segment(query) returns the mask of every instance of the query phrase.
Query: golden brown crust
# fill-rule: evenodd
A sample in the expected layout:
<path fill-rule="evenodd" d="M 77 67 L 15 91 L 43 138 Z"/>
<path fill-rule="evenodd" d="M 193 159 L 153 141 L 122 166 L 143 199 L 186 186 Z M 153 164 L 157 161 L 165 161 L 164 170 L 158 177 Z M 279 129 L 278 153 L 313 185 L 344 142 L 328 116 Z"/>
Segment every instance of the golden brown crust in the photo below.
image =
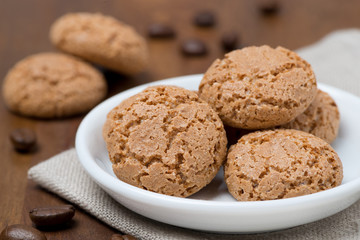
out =
<path fill-rule="evenodd" d="M 110 159 L 113 164 L 113 170 L 119 179 L 135 186 L 155 192 L 180 197 L 186 197 L 198 191 L 209 183 L 215 176 L 226 157 L 227 143 L 224 127 L 220 119 L 207 103 L 202 100 L 193 91 L 171 86 L 150 87 L 136 95 L 124 101 L 109 113 L 103 131 L 103 135 L 106 142 Z"/>
<path fill-rule="evenodd" d="M 77 58 L 63 54 L 57 53 L 40 53 L 28 57 L 20 61 L 10 70 L 5 78 L 3 85 L 3 94 L 5 102 L 9 109 L 23 115 L 44 118 L 49 118 L 69 116 L 90 110 L 105 97 L 107 90 L 107 86 L 105 80 L 100 72 L 90 65 Z"/>
<path fill-rule="evenodd" d="M 199 96 L 210 104 L 218 113 L 224 124 L 234 127 L 248 129 L 256 129 L 274 127 L 274 126 L 284 124 L 292 120 L 306 109 L 315 97 L 316 93 L 316 82 L 314 74 L 310 65 L 295 53 L 289 50 L 279 47 L 275 49 L 265 46 L 259 47 L 248 47 L 228 53 L 222 60 L 217 59 L 210 67 L 205 74 L 199 86 Z"/>
<path fill-rule="evenodd" d="M 343 171 L 342 164 L 337 154 L 328 143 L 323 140 L 308 133 L 296 130 L 286 129 L 253 132 L 244 136 L 237 143 L 230 148 L 225 166 L 225 180 L 230 193 L 239 201 L 271 200 L 299 196 L 313 193 L 328 189 L 340 185 L 343 177 Z"/>
<path fill-rule="evenodd" d="M 53 44 L 62 51 L 72 54 L 116 71 L 127 74 L 134 74 L 144 70 L 148 63 L 148 50 L 145 40 L 131 27 L 119 21 L 112 17 L 103 15 L 98 13 L 94 14 L 90 13 L 69 13 L 58 19 L 52 26 L 50 32 L 50 38 Z"/>
<path fill-rule="evenodd" d="M 330 143 L 335 139 L 338 133 L 340 121 L 340 114 L 337 106 L 334 100 L 326 93 L 320 90 L 318 90 L 316 97 L 314 100 L 306 110 L 292 121 L 284 125 L 280 126 L 282 128 L 295 129 L 303 131 L 308 132 Z"/>

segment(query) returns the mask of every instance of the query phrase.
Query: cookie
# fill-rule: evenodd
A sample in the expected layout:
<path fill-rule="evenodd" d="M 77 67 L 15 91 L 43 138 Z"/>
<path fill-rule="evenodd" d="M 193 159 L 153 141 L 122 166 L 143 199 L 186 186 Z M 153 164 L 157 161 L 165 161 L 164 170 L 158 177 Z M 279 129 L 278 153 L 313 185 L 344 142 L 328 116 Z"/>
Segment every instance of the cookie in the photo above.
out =
<path fill-rule="evenodd" d="M 134 74 L 143 71 L 147 65 L 148 61 L 148 50 L 145 40 L 131 27 L 121 22 L 110 16 L 106 16 L 98 13 L 94 14 L 90 13 L 70 13 L 61 17 L 51 26 L 50 35 L 51 42 L 59 49 L 63 51 L 77 56 L 115 71 L 126 74 Z"/>
<path fill-rule="evenodd" d="M 303 131 L 308 132 L 330 143 L 335 139 L 338 133 L 340 121 L 340 114 L 337 106 L 334 100 L 325 92 L 318 90 L 317 94 L 314 100 L 306 110 L 292 121 L 284 125 L 280 126 L 282 128 L 295 129 Z"/>
<path fill-rule="evenodd" d="M 337 154 L 331 146 L 323 140 L 311 134 L 297 130 L 287 129 L 259 131 L 243 136 L 236 145 L 231 146 L 229 150 L 224 170 L 226 183 L 229 191 L 233 197 L 240 201 L 246 201 L 269 200 L 287 198 L 310 194 L 335 187 L 341 184 L 343 176 L 343 169 L 342 164 Z"/>
<path fill-rule="evenodd" d="M 5 78 L 3 85 L 3 94 L 6 105 L 12 111 L 22 115 L 43 118 L 49 118 L 70 116 L 90 110 L 105 97 L 107 90 L 106 82 L 101 73 L 90 65 L 77 58 L 63 54 L 57 53 L 40 53 L 28 57 L 20 61 L 10 70 Z"/>
<path fill-rule="evenodd" d="M 172 86 L 154 86 L 147 89 L 122 102 L 109 113 L 103 129 L 103 134 L 115 175 L 121 180 L 136 187 L 163 194 L 180 197 L 186 197 L 198 191 L 209 183 L 216 175 L 226 157 L 227 147 L 227 140 L 223 125 L 219 117 L 206 102 L 202 100 L 192 91 Z"/>
<path fill-rule="evenodd" d="M 268 128 L 287 123 L 306 110 L 315 97 L 317 89 L 315 76 L 311 67 L 307 62 L 299 57 L 296 53 L 281 47 L 274 49 L 268 46 L 263 46 L 259 47 L 249 47 L 227 53 L 222 60 L 217 59 L 210 67 L 205 74 L 199 86 L 199 96 L 210 104 L 216 111 L 225 124 L 233 127 L 247 129 L 259 129 Z"/>

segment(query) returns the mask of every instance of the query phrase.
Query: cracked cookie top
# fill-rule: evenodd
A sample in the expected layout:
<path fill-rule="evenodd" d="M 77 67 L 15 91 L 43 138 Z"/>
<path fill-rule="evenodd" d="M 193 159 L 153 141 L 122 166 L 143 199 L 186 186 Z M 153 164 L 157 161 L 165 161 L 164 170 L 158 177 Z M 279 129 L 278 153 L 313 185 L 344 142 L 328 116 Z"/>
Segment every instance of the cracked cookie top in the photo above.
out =
<path fill-rule="evenodd" d="M 325 92 L 318 90 L 316 96 L 314 100 L 306 110 L 292 121 L 284 125 L 280 126 L 280 128 L 284 128 L 295 129 L 311 133 L 312 134 L 323 139 L 329 143 L 331 143 L 336 137 L 338 133 L 340 122 L 340 114 L 337 106 L 335 102 L 330 95 Z"/>
<path fill-rule="evenodd" d="M 74 115 L 91 109 L 105 97 L 107 90 L 106 82 L 101 73 L 89 64 L 75 57 L 58 53 L 40 53 L 28 57 L 20 61 L 10 70 L 5 78 L 3 85 L 3 94 L 5 102 L 9 109 L 20 114 L 33 117 L 48 118 L 61 117 Z"/>
<path fill-rule="evenodd" d="M 103 15 L 99 13 L 70 13 L 61 17 L 51 26 L 50 35 L 51 42 L 58 48 L 63 51 L 80 57 L 116 71 L 127 74 L 132 74 L 140 72 L 144 70 L 148 63 L 148 51 L 145 39 L 136 32 L 134 28 L 121 22 L 110 16 Z"/>
<path fill-rule="evenodd" d="M 202 100 L 192 91 L 173 86 L 156 86 L 150 87 L 122 102 L 109 113 L 103 129 L 103 136 L 107 145 L 110 159 L 113 164 L 113 171 L 120 180 L 143 189 L 163 194 L 181 197 L 186 197 L 198 191 L 209 183 L 215 176 L 226 157 L 227 141 L 223 125 L 217 114 L 206 102 Z"/>
<path fill-rule="evenodd" d="M 298 115 L 305 111 L 315 97 L 317 88 L 315 76 L 311 67 L 307 62 L 299 57 L 296 53 L 281 47 L 274 49 L 266 45 L 259 47 L 249 47 L 233 51 L 225 55 L 222 60 L 218 59 L 212 64 L 205 74 L 199 86 L 199 96 L 203 99 L 207 101 L 218 114 L 225 124 L 234 127 L 246 129 L 257 129 L 268 128 L 284 124 L 292 120 Z"/>
<path fill-rule="evenodd" d="M 343 171 L 342 164 L 337 154 L 329 144 L 323 140 L 311 134 L 296 130 L 286 129 L 253 132 L 244 136 L 234 145 L 230 147 L 225 166 L 225 180 L 229 191 L 233 197 L 240 201 L 269 200 L 287 198 L 309 194 L 332 188 L 341 184 L 343 176 Z"/>

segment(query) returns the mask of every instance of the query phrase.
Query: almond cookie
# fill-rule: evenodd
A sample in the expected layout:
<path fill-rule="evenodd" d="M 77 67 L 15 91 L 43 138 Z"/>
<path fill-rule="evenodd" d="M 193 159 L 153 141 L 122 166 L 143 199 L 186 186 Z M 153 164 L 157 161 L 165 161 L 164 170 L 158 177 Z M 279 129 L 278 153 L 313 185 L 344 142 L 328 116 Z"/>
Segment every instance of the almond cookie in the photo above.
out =
<path fill-rule="evenodd" d="M 305 111 L 315 97 L 317 89 L 315 76 L 311 67 L 307 62 L 299 57 L 296 53 L 281 47 L 274 49 L 268 46 L 263 46 L 259 47 L 249 47 L 233 51 L 225 55 L 224 59 L 215 61 L 206 72 L 199 86 L 199 96 L 210 104 L 216 111 L 225 124 L 233 127 L 247 129 L 257 129 L 268 128 L 284 124 L 291 121 L 298 115 Z"/>
<path fill-rule="evenodd" d="M 287 129 L 280 129 L 278 130 L 271 130 L 254 132 L 244 136 L 234 145 L 230 147 L 225 168 L 225 180 L 229 191 L 233 197 L 240 201 L 270 200 L 294 197 L 314 193 L 335 187 L 341 184 L 343 176 L 343 169 L 342 164 L 337 154 L 331 146 L 323 140 L 311 134 L 297 130 Z"/>
<path fill-rule="evenodd" d="M 63 51 L 80 57 L 113 70 L 126 74 L 134 74 L 142 71 L 146 67 L 148 60 L 148 50 L 145 40 L 131 27 L 119 21 L 112 17 L 100 14 L 84 13 L 71 13 L 63 16 L 56 21 L 52 26 L 50 32 L 50 38 L 53 44 L 58 48 Z"/>
<path fill-rule="evenodd" d="M 3 94 L 6 105 L 11 110 L 22 115 L 43 118 L 49 118 L 69 116 L 90 110 L 105 97 L 107 90 L 106 82 L 101 73 L 90 65 L 77 58 L 63 54 L 57 53 L 40 53 L 28 57 L 20 61 L 10 70 L 5 78 L 3 85 Z"/>
<path fill-rule="evenodd" d="M 227 140 L 223 125 L 219 117 L 206 102 L 202 100 L 192 91 L 172 86 L 154 86 L 147 89 L 122 102 L 109 113 L 103 130 L 103 134 L 115 174 L 120 180 L 143 189 L 163 194 L 180 197 L 186 197 L 198 191 L 209 183 L 216 175 L 226 156 L 226 149 Z"/>
<path fill-rule="evenodd" d="M 320 90 L 318 90 L 316 97 L 314 100 L 306 110 L 292 121 L 284 125 L 280 126 L 282 128 L 295 129 L 303 131 L 308 132 L 330 143 L 336 138 L 338 132 L 340 120 L 340 114 L 337 106 L 334 100 L 326 93 Z"/>

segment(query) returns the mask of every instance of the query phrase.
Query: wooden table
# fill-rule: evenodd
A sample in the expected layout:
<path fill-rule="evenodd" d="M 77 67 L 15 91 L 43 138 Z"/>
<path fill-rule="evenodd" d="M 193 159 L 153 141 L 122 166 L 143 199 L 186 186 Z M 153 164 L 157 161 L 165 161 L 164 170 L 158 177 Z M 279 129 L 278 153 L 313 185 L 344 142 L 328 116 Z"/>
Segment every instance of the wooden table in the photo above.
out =
<path fill-rule="evenodd" d="M 147 28 L 150 23 L 161 22 L 171 25 L 176 29 L 177 34 L 176 38 L 167 40 L 156 40 L 147 38 L 151 56 L 151 65 L 144 73 L 131 77 L 122 76 L 108 71 L 104 72 L 108 80 L 110 90 L 108 96 L 140 84 L 170 77 L 204 72 L 216 57 L 221 57 L 224 53 L 219 44 L 223 32 L 234 31 L 239 33 L 242 46 L 267 44 L 271 46 L 281 45 L 290 49 L 295 49 L 314 42 L 333 30 L 344 28 L 360 27 L 360 1 L 354 0 L 341 1 L 337 0 L 302 0 L 280 1 L 281 10 L 274 16 L 264 16 L 257 10 L 258 1 L 232 0 L 208 0 L 204 1 L 178 0 L 134 0 L 130 1 L 120 0 L 80 0 L 74 1 L 52 0 L 0 0 L 0 80 L 4 78 L 7 71 L 19 60 L 31 54 L 47 51 L 56 51 L 49 41 L 48 34 L 50 26 L 55 19 L 68 12 L 84 11 L 91 12 L 100 12 L 111 15 L 135 27 L 143 36 L 147 36 Z M 0 168 L 0 231 L 7 225 L 18 223 L 32 224 L 27 214 L 29 210 L 37 206 L 61 204 L 64 200 L 51 193 L 46 191 L 27 179 L 27 170 L 32 166 L 62 151 L 73 147 L 77 128 L 84 115 L 64 119 L 42 120 L 22 117 L 9 112 L 0 97 L 0 147 L 1 151 Z M 48 239 L 108 239 L 116 231 L 79 209 L 71 227 L 58 231 L 49 231 L 45 233 Z M 20 127 L 28 127 L 35 130 L 38 138 L 38 148 L 36 152 L 28 154 L 21 154 L 14 151 L 8 137 L 11 130 Z M 210 53 L 203 57 L 184 57 L 178 49 L 182 41 L 193 37 L 204 40 L 209 47 Z M 196 28 L 192 23 L 193 15 L 200 10 L 212 10 L 216 15 L 218 24 L 213 28 Z"/>

